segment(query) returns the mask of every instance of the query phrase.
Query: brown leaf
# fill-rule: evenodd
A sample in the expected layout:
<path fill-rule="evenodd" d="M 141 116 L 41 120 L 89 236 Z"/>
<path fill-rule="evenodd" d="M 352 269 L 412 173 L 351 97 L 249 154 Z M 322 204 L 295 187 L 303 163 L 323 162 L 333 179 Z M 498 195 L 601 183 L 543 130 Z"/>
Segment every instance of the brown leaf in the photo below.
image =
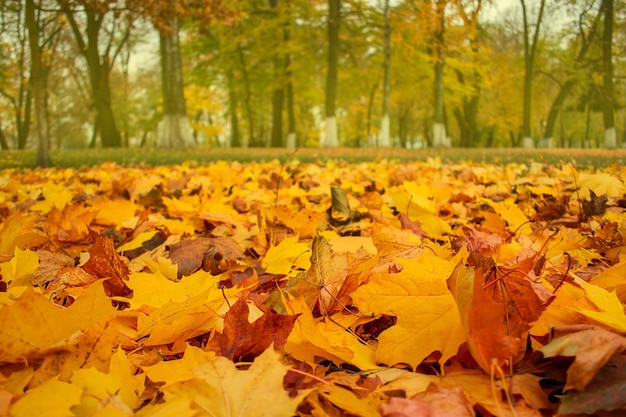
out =
<path fill-rule="evenodd" d="M 590 194 L 590 200 L 583 200 L 582 203 L 583 211 L 587 216 L 602 215 L 606 212 L 606 205 L 608 198 L 606 194 L 598 196 L 591 190 L 589 190 Z"/>
<path fill-rule="evenodd" d="M 46 250 L 38 251 L 39 259 L 39 268 L 31 275 L 30 280 L 33 285 L 42 286 L 56 279 L 64 268 L 73 266 L 74 262 L 71 257 L 63 253 L 54 253 Z"/>
<path fill-rule="evenodd" d="M 225 315 L 223 333 L 219 333 L 210 341 L 209 348 L 234 361 L 251 361 L 273 344 L 275 348 L 281 349 L 284 345 L 298 316 L 294 315 L 282 315 L 266 309 L 262 315 L 254 321 L 250 323 L 248 302 L 242 298 L 237 301 Z"/>
<path fill-rule="evenodd" d="M 201 268 L 215 275 L 225 271 L 236 263 L 237 259 L 243 258 L 243 252 L 238 244 L 234 239 L 227 237 L 216 237 L 212 238 L 199 238 L 187 240 L 169 246 L 170 256 L 171 261 L 178 265 L 178 277 L 190 275 Z"/>
<path fill-rule="evenodd" d="M 414 395 L 411 399 L 393 398 L 387 403 L 379 405 L 379 412 L 385 417 L 472 417 L 476 414 L 468 402 L 461 387 L 447 388 L 440 387 L 432 383 L 426 391 Z"/>
<path fill-rule="evenodd" d="M 94 243 L 89 251 L 90 259 L 81 267 L 84 271 L 98 278 L 106 278 L 104 285 L 105 290 L 108 296 L 127 296 L 132 292 L 125 283 L 128 279 L 129 270 L 115 250 L 113 240 L 109 238 L 97 235 L 92 232 Z"/>

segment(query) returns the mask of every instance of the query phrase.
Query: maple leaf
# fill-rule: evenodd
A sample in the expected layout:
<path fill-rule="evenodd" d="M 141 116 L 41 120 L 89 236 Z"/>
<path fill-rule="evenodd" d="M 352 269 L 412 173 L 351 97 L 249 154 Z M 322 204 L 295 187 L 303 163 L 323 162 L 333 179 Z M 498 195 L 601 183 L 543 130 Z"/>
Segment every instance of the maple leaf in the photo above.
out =
<path fill-rule="evenodd" d="M 222 333 L 218 333 L 209 343 L 209 348 L 232 360 L 239 361 L 251 361 L 272 345 L 278 349 L 282 349 L 298 315 L 280 315 L 264 307 L 261 316 L 253 320 L 250 319 L 249 302 L 242 298 L 235 303 L 226 314 L 224 320 L 224 329 Z"/>
<path fill-rule="evenodd" d="M 62 211 L 55 206 L 50 210 L 47 218 L 48 234 L 57 241 L 61 243 L 88 243 L 91 239 L 91 233 L 89 227 L 97 213 L 97 210 L 88 208 L 82 204 L 72 204 L 64 207 Z"/>
<path fill-rule="evenodd" d="M 73 385 L 82 389 L 81 403 L 72 407 L 72 411 L 78 416 L 111 415 L 130 415 L 140 404 L 139 398 L 144 386 L 145 374 L 135 374 L 134 369 L 124 351 L 118 349 L 111 357 L 109 372 L 102 372 L 93 368 L 85 368 L 73 372 L 71 379 Z"/>
<path fill-rule="evenodd" d="M 484 371 L 491 374 L 494 366 L 501 368 L 505 365 L 517 362 L 525 350 L 528 331 L 541 314 L 544 308 L 552 300 L 552 295 L 542 286 L 530 280 L 534 263 L 534 258 L 528 258 L 508 267 L 496 267 L 492 260 L 471 252 L 470 258 L 476 266 L 467 266 L 459 263 L 447 281 L 458 305 L 466 333 L 471 354 Z"/>
<path fill-rule="evenodd" d="M 335 320 L 336 314 L 331 320 L 327 317 L 315 318 L 304 300 L 300 298 L 288 302 L 287 307 L 292 314 L 298 314 L 298 317 L 284 347 L 285 351 L 299 360 L 314 363 L 316 357 L 322 357 L 332 361 L 337 364 L 349 363 L 361 369 L 372 369 L 377 367 L 374 358 L 374 350 L 364 344 L 354 335 L 347 331 L 340 323 Z"/>
<path fill-rule="evenodd" d="M 406 417 L 422 415 L 426 415 L 432 417 L 471 417 L 475 415 L 473 408 L 469 405 L 464 395 L 461 387 L 447 388 L 439 387 L 435 384 L 431 384 L 427 390 L 417 394 L 409 399 L 393 398 L 387 403 L 380 406 L 379 410 L 384 417 Z"/>
<path fill-rule="evenodd" d="M 396 259 L 401 268 L 400 272 L 391 274 L 382 272 L 374 273 L 369 276 L 368 282 L 360 286 L 351 294 L 354 304 L 362 312 L 393 315 L 398 318 L 396 325 L 380 333 L 376 358 L 378 362 L 390 365 L 405 363 L 415 368 L 422 360 L 435 351 L 442 352 L 438 363 L 443 363 L 457 352 L 459 345 L 465 340 L 457 308 L 453 298 L 446 286 L 445 277 L 451 273 L 454 264 L 429 253 L 424 253 L 417 258 L 412 260 Z"/>
<path fill-rule="evenodd" d="M 155 412 L 166 407 L 168 403 L 174 399 L 188 398 L 195 408 L 217 417 L 239 416 L 244 417 L 275 416 L 294 416 L 297 405 L 308 392 L 304 390 L 294 397 L 290 397 L 288 393 L 283 389 L 283 378 L 290 368 L 281 362 L 280 355 L 270 347 L 264 353 L 257 357 L 247 370 L 238 370 L 235 364 L 227 358 L 221 356 L 215 357 L 194 367 L 192 371 L 193 379 L 168 385 L 162 389 L 166 403 L 151 407 L 151 411 Z"/>
<path fill-rule="evenodd" d="M 4 281 L 13 286 L 24 286 L 30 284 L 29 277 L 37 270 L 39 259 L 37 252 L 16 248 L 12 259 L 8 262 L 0 264 L 0 273 Z"/>
<path fill-rule="evenodd" d="M 306 256 L 310 251 L 307 244 L 298 242 L 298 237 L 289 237 L 284 239 L 278 245 L 269 247 L 262 262 L 262 265 L 266 272 L 272 274 L 290 276 L 294 276 L 300 271 L 304 271 L 309 269 L 311 265 L 310 256 Z"/>
<path fill-rule="evenodd" d="M 108 297 L 104 294 L 102 282 L 98 281 L 89 287 L 83 296 L 79 298 L 69 307 L 65 308 L 54 305 L 44 297 L 29 288 L 14 304 L 0 306 L 0 314 L 4 319 L 2 328 L 0 328 L 0 363 L 11 363 L 18 362 L 26 358 L 34 358 L 41 357 L 47 352 L 65 349 L 66 345 L 73 345 L 77 343 L 85 329 L 90 325 L 108 320 L 115 312 Z M 22 319 L 28 317 L 27 322 Z"/>
<path fill-rule="evenodd" d="M 64 417 L 72 414 L 71 409 L 74 405 L 79 404 L 82 391 L 80 388 L 68 383 L 59 381 L 57 378 L 53 378 L 41 385 L 28 391 L 25 395 L 16 401 L 11 407 L 11 416 L 16 417 L 48 416 L 51 417 Z"/>
<path fill-rule="evenodd" d="M 144 346 L 156 346 L 167 345 L 166 349 L 171 354 L 176 354 L 185 349 L 186 341 L 194 337 L 208 333 L 221 324 L 221 319 L 216 312 L 220 310 L 225 301 L 217 290 L 212 293 L 208 290 L 196 295 L 179 302 L 170 301 L 157 309 L 143 308 L 142 313 L 138 315 L 135 339 Z"/>
<path fill-rule="evenodd" d="M 593 379 L 595 375 L 609 360 L 613 356 L 626 350 L 626 337 L 621 336 L 603 329 L 591 327 L 577 331 L 579 326 L 553 328 L 554 339 L 547 345 L 539 349 L 545 357 L 549 358 L 558 356 L 565 357 L 575 357 L 574 361 L 567 371 L 567 379 L 564 389 L 568 390 L 573 389 L 579 391 L 583 391 L 589 382 Z"/>
<path fill-rule="evenodd" d="M 236 264 L 237 260 L 243 258 L 243 253 L 236 241 L 228 237 L 217 237 L 213 238 L 199 238 L 183 241 L 169 246 L 170 258 L 174 263 L 178 265 L 178 273 L 179 277 L 189 275 L 201 268 L 215 275 L 226 270 L 230 267 Z"/>
<path fill-rule="evenodd" d="M 105 290 L 109 296 L 125 296 L 129 294 L 130 290 L 125 281 L 128 281 L 128 268 L 125 263 L 121 260 L 114 247 L 114 244 L 111 238 L 103 237 L 91 232 L 94 243 L 89 252 L 89 258 L 86 263 L 81 266 L 84 271 L 98 278 L 106 278 L 104 285 Z"/>
<path fill-rule="evenodd" d="M 16 247 L 23 249 L 31 247 L 35 247 L 40 245 L 49 239 L 45 236 L 36 232 L 35 224 L 37 221 L 37 217 L 19 212 L 14 212 L 4 220 L 0 229 L 0 262 L 9 261 L 12 257 Z"/>

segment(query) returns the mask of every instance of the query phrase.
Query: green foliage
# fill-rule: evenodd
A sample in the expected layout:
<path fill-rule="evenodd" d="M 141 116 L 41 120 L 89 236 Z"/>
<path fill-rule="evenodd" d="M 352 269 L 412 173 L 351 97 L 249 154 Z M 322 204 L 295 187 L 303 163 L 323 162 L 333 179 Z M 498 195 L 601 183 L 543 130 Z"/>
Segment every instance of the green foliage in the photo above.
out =
<path fill-rule="evenodd" d="M 292 88 L 298 146 L 317 146 L 323 122 L 327 48 L 326 1 L 277 0 L 274 8 L 268 0 L 239 0 L 236 7 L 226 1 L 212 17 L 199 19 L 197 13 L 185 13 L 181 33 L 185 93 L 188 115 L 198 142 L 207 147 L 242 144 L 268 146 L 272 127 L 272 95 L 275 88 Z M 441 1 L 445 5 L 444 56 L 444 100 L 446 128 L 454 146 L 517 146 L 522 119 L 522 81 L 524 72 L 521 15 L 517 4 L 495 16 L 487 11 L 496 6 L 487 0 Z M 584 59 L 576 60 L 584 39 L 590 39 L 600 1 L 596 0 L 551 2 L 544 21 L 558 23 L 541 30 L 533 85 L 532 134 L 541 139 L 550 108 L 562 85 L 569 79 L 575 84 L 562 106 L 553 135 L 557 144 L 580 146 L 587 137 L 592 144 L 601 142 L 603 123 L 597 113 L 602 75 L 600 68 L 601 46 L 597 35 Z M 375 145 L 382 116 L 383 26 L 382 2 L 347 0 L 342 3 L 337 111 L 341 146 Z M 391 135 L 397 145 L 422 144 L 430 140 L 433 111 L 435 0 L 402 0 L 391 4 Z M 150 1 L 150 7 L 108 14 L 105 25 L 116 45 L 130 19 L 133 27 L 126 48 L 119 53 L 110 74 L 113 111 L 126 145 L 150 144 L 162 116 L 161 81 L 157 55 L 145 62 L 158 43 L 150 8 L 159 4 Z M 52 25 L 43 27 L 45 39 L 54 33 L 56 41 L 44 50 L 50 69 L 47 95 L 52 148 L 85 148 L 91 143 L 95 112 L 88 71 L 66 19 L 46 11 Z M 2 2 L 3 31 L 0 37 L 0 126 L 10 146 L 16 146 L 18 136 L 31 122 L 24 114 L 29 65 L 20 8 L 12 2 Z M 617 124 L 620 129 L 624 115 L 622 95 L 626 87 L 622 64 L 626 38 L 616 30 L 614 51 L 616 72 Z M 286 97 L 282 125 L 287 126 Z M 238 143 L 231 135 L 235 127 L 239 133 Z M 624 14 L 617 9 L 619 26 Z"/>

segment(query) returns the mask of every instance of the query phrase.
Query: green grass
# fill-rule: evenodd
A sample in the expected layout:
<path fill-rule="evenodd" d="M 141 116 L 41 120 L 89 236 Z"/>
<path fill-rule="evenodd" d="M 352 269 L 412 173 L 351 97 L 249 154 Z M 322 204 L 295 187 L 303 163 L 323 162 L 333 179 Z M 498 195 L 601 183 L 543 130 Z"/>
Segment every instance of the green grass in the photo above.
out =
<path fill-rule="evenodd" d="M 401 161 L 420 160 L 438 157 L 445 163 L 470 162 L 499 164 L 541 162 L 556 165 L 562 162 L 573 162 L 579 167 L 603 167 L 613 164 L 626 165 L 626 150 L 592 149 L 536 149 L 532 150 L 503 148 L 451 148 L 408 150 L 392 148 L 303 148 L 296 151 L 284 149 L 256 148 L 246 149 L 237 148 L 223 149 L 210 149 L 206 148 L 173 150 L 128 148 L 120 149 L 52 150 L 51 155 L 51 165 L 57 167 L 77 167 L 97 165 L 104 162 L 114 162 L 120 165 L 134 165 L 138 164 L 157 165 L 174 165 L 186 161 L 209 162 L 217 160 L 238 161 L 244 162 L 275 159 L 284 160 L 293 158 L 303 161 L 341 159 L 351 162 L 371 161 L 383 158 Z M 31 150 L 22 151 L 13 150 L 0 152 L 0 169 L 15 168 L 30 168 L 35 166 L 35 153 Z"/>

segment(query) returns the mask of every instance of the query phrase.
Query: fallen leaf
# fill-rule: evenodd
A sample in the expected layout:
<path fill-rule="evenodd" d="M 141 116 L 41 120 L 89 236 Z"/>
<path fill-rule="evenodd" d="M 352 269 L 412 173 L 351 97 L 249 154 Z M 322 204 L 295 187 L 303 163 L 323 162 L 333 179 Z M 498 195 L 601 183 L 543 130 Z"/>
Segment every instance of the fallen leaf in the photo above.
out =
<path fill-rule="evenodd" d="M 547 358 L 559 356 L 574 357 L 574 361 L 567 371 L 567 379 L 564 390 L 573 389 L 579 391 L 583 391 L 588 383 L 593 379 L 597 371 L 605 365 L 611 357 L 626 350 L 626 337 L 616 334 L 600 328 L 595 328 L 572 333 L 556 339 L 538 350 Z"/>
<path fill-rule="evenodd" d="M 242 298 L 233 305 L 225 315 L 223 332 L 219 333 L 210 341 L 209 348 L 234 361 L 251 361 L 272 345 L 277 349 L 282 349 L 292 329 L 297 315 L 282 315 L 266 309 L 260 317 L 253 321 L 249 319 L 248 302 Z"/>
<path fill-rule="evenodd" d="M 193 370 L 194 379 L 170 385 L 162 389 L 167 403 L 173 398 L 189 398 L 196 408 L 217 417 L 239 416 L 244 417 L 258 417 L 260 412 L 269 416 L 281 416 L 294 415 L 297 405 L 306 394 L 306 390 L 291 398 L 283 388 L 283 378 L 290 368 L 280 362 L 280 354 L 269 348 L 255 360 L 247 370 L 238 370 L 234 363 L 227 358 L 219 356 L 197 366 Z"/>
<path fill-rule="evenodd" d="M 106 320 L 116 312 L 111 305 L 111 300 L 104 295 L 102 281 L 98 281 L 89 287 L 83 296 L 78 299 L 69 307 L 65 308 L 54 305 L 41 295 L 30 289 L 25 292 L 14 304 L 0 306 L 0 314 L 3 318 L 3 325 L 0 329 L 0 363 L 15 363 L 31 358 L 40 358 L 47 352 L 63 349 L 67 345 L 76 343 L 82 331 L 91 324 Z M 29 317 L 25 322 L 22 317 Z"/>
<path fill-rule="evenodd" d="M 47 416 L 52 417 L 65 417 L 72 414 L 71 409 L 74 405 L 79 404 L 82 391 L 80 388 L 66 382 L 62 382 L 54 378 L 41 385 L 28 391 L 25 395 L 16 401 L 11 407 L 11 416 L 18 417 Z"/>
<path fill-rule="evenodd" d="M 422 360 L 435 351 L 442 352 L 439 362 L 443 363 L 457 353 L 458 347 L 465 339 L 457 308 L 453 298 L 446 286 L 445 278 L 451 274 L 453 263 L 442 259 L 435 255 L 426 252 L 413 260 L 397 259 L 402 268 L 399 273 L 391 274 L 381 272 L 372 274 L 366 283 L 358 287 L 351 295 L 355 306 L 365 314 L 386 314 L 398 317 L 396 325 L 382 332 L 379 337 L 379 343 L 376 355 L 377 361 L 391 366 L 400 363 L 405 363 L 415 368 Z"/>

